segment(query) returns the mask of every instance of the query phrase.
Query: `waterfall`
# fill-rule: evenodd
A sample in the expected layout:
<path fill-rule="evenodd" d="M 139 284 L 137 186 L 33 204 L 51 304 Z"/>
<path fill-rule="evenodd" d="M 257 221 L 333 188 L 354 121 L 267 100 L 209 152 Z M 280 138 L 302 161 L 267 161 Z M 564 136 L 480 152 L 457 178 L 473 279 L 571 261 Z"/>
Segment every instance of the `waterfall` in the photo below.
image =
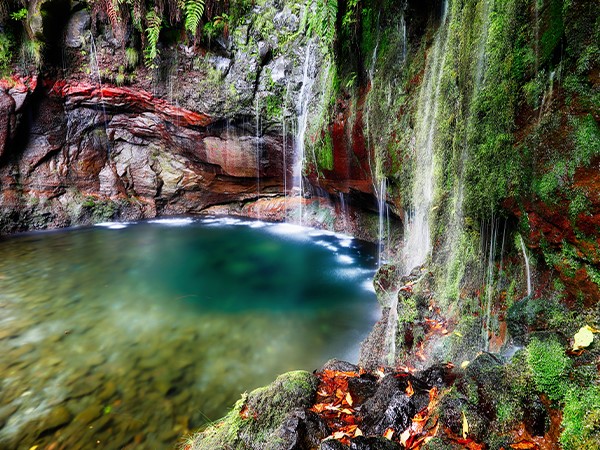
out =
<path fill-rule="evenodd" d="M 90 31 L 90 68 L 91 72 L 95 72 L 97 76 L 98 80 L 100 96 L 101 100 L 101 106 L 103 113 L 103 119 L 106 137 L 107 153 L 109 157 L 111 153 L 110 144 L 108 137 L 108 124 L 106 111 L 106 107 L 104 99 L 102 83 L 97 54 L 97 50 L 94 37 Z"/>
<path fill-rule="evenodd" d="M 305 135 L 308 123 L 309 102 L 311 97 L 311 92 L 314 81 L 314 77 L 311 73 L 311 69 L 312 49 L 311 40 L 306 44 L 306 51 L 304 59 L 302 83 L 297 102 L 297 130 L 295 142 L 295 151 L 293 169 L 293 187 L 300 197 L 299 208 L 299 223 L 302 224 L 303 214 L 302 200 L 304 193 L 303 170 L 305 158 Z"/>
<path fill-rule="evenodd" d="M 414 174 L 411 206 L 405 214 L 405 245 L 403 250 L 404 274 L 409 273 L 414 267 L 422 265 L 426 260 L 431 250 L 431 239 L 429 225 L 429 216 L 433 201 L 434 185 L 434 147 L 443 71 L 445 65 L 448 41 L 447 22 L 447 15 L 445 11 L 443 21 L 436 36 L 433 49 L 428 59 L 423 82 L 421 87 L 417 115 L 419 119 L 417 125 L 415 152 L 416 165 Z M 444 11 L 448 10 L 445 2 Z"/>
<path fill-rule="evenodd" d="M 556 71 L 551 71 L 549 77 L 549 84 L 547 90 L 546 88 L 542 97 L 541 105 L 539 109 L 538 122 L 542 119 L 543 114 L 545 108 L 550 101 L 552 97 L 553 93 L 554 79 L 555 79 Z"/>
<path fill-rule="evenodd" d="M 259 98 L 257 94 L 255 104 L 255 121 L 256 133 L 255 137 L 256 165 L 256 192 L 257 200 L 261 199 L 260 198 L 260 178 L 261 162 L 260 127 L 260 107 Z M 258 219 L 260 219 L 260 206 L 257 205 L 257 211 Z"/>
<path fill-rule="evenodd" d="M 378 203 L 378 267 L 381 267 L 383 259 L 383 254 L 385 249 L 384 242 L 384 232 L 385 216 L 387 209 L 386 201 L 387 185 L 387 181 L 385 177 L 381 177 L 378 188 L 376 192 Z"/>
<path fill-rule="evenodd" d="M 498 227 L 497 221 L 492 213 L 492 218 L 490 219 L 489 240 L 489 245 L 484 245 L 483 254 L 487 253 L 487 263 L 486 270 L 484 274 L 484 281 L 483 285 L 485 286 L 483 312 L 483 317 L 482 338 L 485 351 L 489 351 L 489 338 L 491 326 L 491 321 L 494 284 L 494 264 L 495 258 Z M 482 232 L 482 240 L 485 239 L 485 233 Z"/>
<path fill-rule="evenodd" d="M 401 31 L 402 39 L 402 61 L 403 65 L 406 61 L 407 53 L 407 29 L 404 11 L 402 11 L 400 22 Z"/>
<path fill-rule="evenodd" d="M 532 295 L 532 288 L 531 275 L 529 261 L 525 246 L 524 241 L 521 235 L 520 236 L 520 242 L 525 262 L 526 269 L 527 283 L 527 295 L 530 296 Z"/>

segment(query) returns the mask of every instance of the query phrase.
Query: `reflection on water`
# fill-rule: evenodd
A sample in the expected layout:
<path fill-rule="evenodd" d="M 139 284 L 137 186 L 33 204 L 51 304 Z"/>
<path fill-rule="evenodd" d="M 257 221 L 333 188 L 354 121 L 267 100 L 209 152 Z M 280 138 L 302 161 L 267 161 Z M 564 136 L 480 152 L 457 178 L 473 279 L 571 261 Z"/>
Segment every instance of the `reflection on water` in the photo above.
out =
<path fill-rule="evenodd" d="M 223 415 L 242 392 L 269 383 L 278 373 L 299 368 L 314 370 L 332 356 L 356 361 L 359 344 L 375 322 L 378 308 L 370 283 L 375 267 L 374 249 L 348 237 L 290 225 L 223 219 L 194 220 L 188 218 L 133 224 L 106 223 L 94 228 L 30 234 L 0 241 L 0 448 L 29 448 L 34 445 L 73 449 L 106 448 L 170 448 L 181 434 Z"/>

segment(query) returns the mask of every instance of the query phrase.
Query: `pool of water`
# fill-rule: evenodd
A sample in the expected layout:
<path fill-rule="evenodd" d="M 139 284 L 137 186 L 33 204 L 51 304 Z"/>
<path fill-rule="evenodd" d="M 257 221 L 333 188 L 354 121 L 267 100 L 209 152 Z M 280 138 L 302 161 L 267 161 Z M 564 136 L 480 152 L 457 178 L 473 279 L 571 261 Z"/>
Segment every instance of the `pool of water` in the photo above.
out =
<path fill-rule="evenodd" d="M 75 449 L 107 448 L 172 449 L 179 437 L 225 414 L 241 393 L 271 382 L 277 374 L 294 369 L 315 370 L 332 356 L 356 361 L 359 344 L 376 321 L 379 309 L 370 283 L 376 266 L 376 248 L 349 237 L 286 224 L 272 224 L 228 218 L 183 218 L 128 224 L 109 223 L 94 227 L 28 234 L 0 240 L 0 449 L 27 449 L 33 446 Z"/>

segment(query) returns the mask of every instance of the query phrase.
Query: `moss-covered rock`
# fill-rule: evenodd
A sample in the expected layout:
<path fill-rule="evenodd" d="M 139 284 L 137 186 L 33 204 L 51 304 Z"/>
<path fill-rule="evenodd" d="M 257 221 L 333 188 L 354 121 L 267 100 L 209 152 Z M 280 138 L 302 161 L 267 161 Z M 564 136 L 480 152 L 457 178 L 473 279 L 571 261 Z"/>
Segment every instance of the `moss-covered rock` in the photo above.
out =
<path fill-rule="evenodd" d="M 318 377 L 304 371 L 296 371 L 281 375 L 269 386 L 257 389 L 249 394 L 243 396 L 225 418 L 189 439 L 185 448 L 192 450 L 239 449 L 273 450 L 295 448 L 294 445 L 302 445 L 307 440 L 318 441 L 325 437 L 325 430 L 317 417 L 304 410 L 312 405 L 318 385 Z"/>

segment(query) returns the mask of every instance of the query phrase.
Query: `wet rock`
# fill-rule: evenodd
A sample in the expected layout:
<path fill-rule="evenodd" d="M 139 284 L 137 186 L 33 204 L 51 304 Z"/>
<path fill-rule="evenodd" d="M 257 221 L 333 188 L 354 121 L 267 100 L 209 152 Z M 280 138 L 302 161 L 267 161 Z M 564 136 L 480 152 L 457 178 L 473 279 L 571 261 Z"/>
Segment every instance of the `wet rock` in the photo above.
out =
<path fill-rule="evenodd" d="M 353 364 L 345 361 L 336 359 L 335 358 L 326 362 L 324 366 L 319 370 L 321 372 L 327 370 L 346 372 L 357 372 L 361 369 L 359 367 Z"/>
<path fill-rule="evenodd" d="M 15 101 L 11 96 L 0 90 L 0 159 L 4 154 L 5 150 L 10 139 L 15 130 Z"/>
<path fill-rule="evenodd" d="M 73 48 L 80 48 L 85 41 L 84 33 L 90 28 L 91 18 L 89 13 L 87 10 L 83 9 L 72 14 L 67 25 L 65 41 L 65 46 Z"/>
<path fill-rule="evenodd" d="M 359 377 L 349 378 L 348 381 L 348 390 L 351 395 L 353 400 L 357 403 L 361 404 L 374 395 L 377 389 L 377 379 L 372 375 L 368 374 L 364 374 Z"/>
<path fill-rule="evenodd" d="M 431 387 L 435 386 L 439 388 L 446 386 L 452 385 L 456 377 L 451 367 L 446 364 L 438 364 L 430 367 L 420 373 L 419 376 L 420 381 Z"/>
<path fill-rule="evenodd" d="M 98 395 L 98 399 L 103 402 L 107 401 L 108 400 L 114 396 L 117 390 L 117 386 L 116 383 L 111 380 L 109 380 L 103 385 L 102 389 L 99 393 Z"/>
<path fill-rule="evenodd" d="M 399 445 L 392 441 L 382 437 L 367 437 L 362 436 L 352 439 L 349 449 L 352 450 L 399 450 L 401 447 Z"/>
<path fill-rule="evenodd" d="M 402 378 L 397 378 L 392 375 L 388 375 L 381 381 L 375 394 L 369 400 L 365 402 L 361 409 L 361 414 L 364 416 L 363 423 L 361 428 L 366 435 L 383 435 L 386 429 L 390 427 L 400 432 L 409 426 L 416 411 L 413 401 L 405 392 L 408 383 Z"/>
<path fill-rule="evenodd" d="M 102 407 L 98 404 L 94 404 L 87 407 L 76 415 L 73 421 L 86 425 L 90 423 L 102 415 Z"/>
<path fill-rule="evenodd" d="M 383 264 L 378 270 L 373 280 L 373 284 L 379 301 L 382 305 L 382 307 L 389 307 L 391 296 L 395 295 L 402 284 L 399 274 L 400 274 L 400 267 L 393 264 Z"/>
<path fill-rule="evenodd" d="M 326 425 L 316 414 L 305 410 L 298 409 L 290 413 L 285 419 L 280 427 L 276 430 L 275 435 L 287 444 L 289 449 L 294 449 L 315 448 L 329 433 Z"/>
<path fill-rule="evenodd" d="M 40 433 L 47 431 L 53 430 L 62 426 L 70 422 L 72 418 L 71 412 L 64 406 L 60 405 L 52 409 L 48 415 L 46 416 L 39 429 Z"/>
<path fill-rule="evenodd" d="M 442 398 L 438 407 L 441 423 L 452 431 L 456 436 L 461 436 L 463 428 L 463 413 L 469 425 L 469 432 L 468 436 L 478 442 L 483 442 L 488 435 L 490 430 L 490 421 L 479 413 L 474 405 L 470 404 L 467 399 L 458 394 L 454 393 Z"/>
<path fill-rule="evenodd" d="M 348 448 L 347 446 L 343 444 L 339 441 L 333 439 L 329 439 L 322 442 L 321 443 L 319 447 L 319 450 L 347 450 Z"/>

